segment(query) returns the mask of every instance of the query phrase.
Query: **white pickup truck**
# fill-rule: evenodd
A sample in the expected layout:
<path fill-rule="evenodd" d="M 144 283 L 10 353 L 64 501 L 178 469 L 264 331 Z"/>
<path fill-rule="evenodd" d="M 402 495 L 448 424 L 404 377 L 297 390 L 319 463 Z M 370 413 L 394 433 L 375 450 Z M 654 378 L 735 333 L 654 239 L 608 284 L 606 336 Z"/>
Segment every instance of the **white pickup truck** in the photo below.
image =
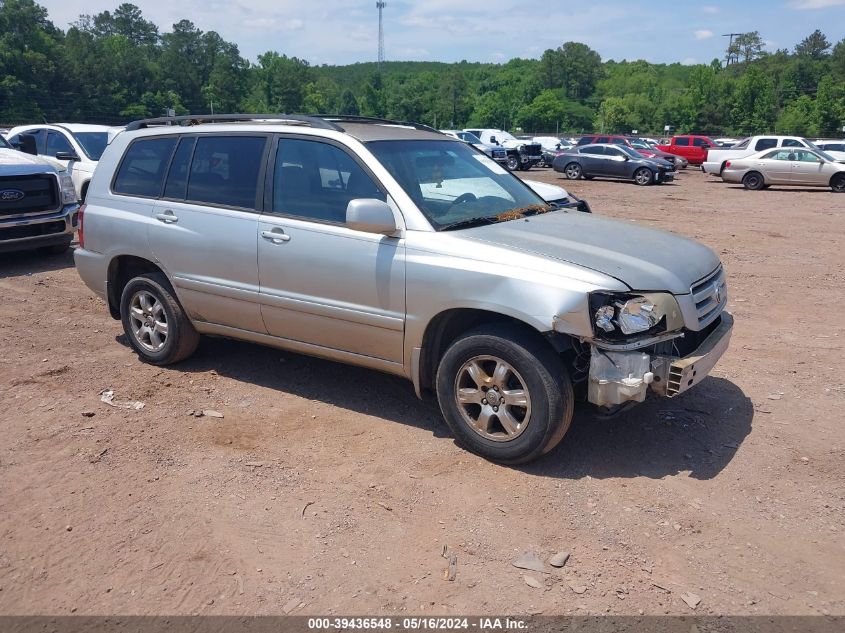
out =
<path fill-rule="evenodd" d="M 816 149 L 813 143 L 803 137 L 789 136 L 761 135 L 743 139 L 730 148 L 720 149 L 711 148 L 708 152 L 707 159 L 702 165 L 702 171 L 719 177 L 725 167 L 725 163 L 730 160 L 743 158 L 767 149 L 782 147 L 794 147 Z M 827 152 L 837 161 L 845 159 L 845 154 L 838 152 Z"/>

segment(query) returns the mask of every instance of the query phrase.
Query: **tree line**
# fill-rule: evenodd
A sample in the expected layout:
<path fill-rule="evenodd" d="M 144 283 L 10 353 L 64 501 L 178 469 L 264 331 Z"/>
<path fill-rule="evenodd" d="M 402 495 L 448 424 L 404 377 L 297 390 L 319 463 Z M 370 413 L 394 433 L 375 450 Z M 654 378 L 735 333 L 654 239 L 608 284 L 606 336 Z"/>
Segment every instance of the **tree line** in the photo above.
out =
<path fill-rule="evenodd" d="M 833 45 L 820 30 L 812 33 L 790 50 L 765 51 L 762 37 L 756 32 L 742 34 L 732 41 L 724 61 L 715 59 L 709 64 L 655 64 L 644 61 L 605 61 L 584 43 L 567 42 L 535 59 L 513 59 L 503 64 L 478 63 L 402 62 L 362 63 L 343 66 L 312 66 L 308 61 L 269 50 L 252 62 L 242 57 L 237 46 L 213 31 L 204 32 L 185 18 L 163 33 L 135 5 L 123 3 L 113 11 L 81 16 L 65 32 L 50 21 L 47 10 L 32 0 L 0 0 L 0 124 L 50 120 L 120 124 L 133 119 L 164 115 L 170 108 L 179 114 L 226 112 L 344 113 L 417 121 L 441 128 L 475 126 L 562 133 L 586 131 L 660 133 L 667 124 L 682 132 L 737 135 L 771 131 L 812 136 L 841 136 L 845 118 L 845 39 Z"/>

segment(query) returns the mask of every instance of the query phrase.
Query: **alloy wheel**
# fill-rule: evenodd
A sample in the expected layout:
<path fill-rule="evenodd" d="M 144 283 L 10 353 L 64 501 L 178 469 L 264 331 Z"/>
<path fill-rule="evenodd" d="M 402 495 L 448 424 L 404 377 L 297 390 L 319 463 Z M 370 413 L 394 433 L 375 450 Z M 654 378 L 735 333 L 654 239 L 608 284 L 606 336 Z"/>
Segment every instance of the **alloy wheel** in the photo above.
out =
<path fill-rule="evenodd" d="M 474 357 L 465 362 L 457 373 L 455 384 L 455 403 L 464 421 L 478 434 L 486 439 L 498 442 L 511 441 L 523 433 L 530 421 L 531 407 L 531 399 L 525 382 L 518 372 L 507 362 L 497 357 L 487 355 Z"/>

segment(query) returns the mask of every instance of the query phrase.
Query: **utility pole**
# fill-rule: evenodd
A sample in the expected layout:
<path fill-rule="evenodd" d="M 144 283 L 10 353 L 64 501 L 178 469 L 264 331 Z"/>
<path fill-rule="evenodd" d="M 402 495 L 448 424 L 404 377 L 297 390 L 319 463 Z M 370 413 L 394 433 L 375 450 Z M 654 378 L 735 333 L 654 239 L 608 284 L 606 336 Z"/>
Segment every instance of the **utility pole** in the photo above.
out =
<path fill-rule="evenodd" d="M 730 33 L 728 34 L 723 34 L 722 37 L 729 37 L 729 45 L 727 50 L 726 63 L 726 67 L 731 64 L 732 51 L 732 47 L 733 43 L 735 37 L 742 35 L 742 33 Z M 737 56 L 737 62 L 738 60 L 738 54 Z"/>
<path fill-rule="evenodd" d="M 379 18 L 378 33 L 378 70 L 381 71 L 381 66 L 384 60 L 384 43 L 383 20 L 383 10 L 386 6 L 386 2 L 379 0 L 376 3 Z"/>

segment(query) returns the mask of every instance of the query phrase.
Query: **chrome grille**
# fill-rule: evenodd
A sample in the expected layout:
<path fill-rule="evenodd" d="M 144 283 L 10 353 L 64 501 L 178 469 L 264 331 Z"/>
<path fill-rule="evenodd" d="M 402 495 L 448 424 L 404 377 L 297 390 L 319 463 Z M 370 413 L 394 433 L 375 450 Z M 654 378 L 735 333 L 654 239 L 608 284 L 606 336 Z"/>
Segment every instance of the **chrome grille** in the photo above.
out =
<path fill-rule="evenodd" d="M 727 302 L 727 296 L 726 277 L 721 264 L 718 268 L 692 286 L 691 293 L 695 304 L 700 328 L 704 328 L 715 320 L 724 308 Z"/>

